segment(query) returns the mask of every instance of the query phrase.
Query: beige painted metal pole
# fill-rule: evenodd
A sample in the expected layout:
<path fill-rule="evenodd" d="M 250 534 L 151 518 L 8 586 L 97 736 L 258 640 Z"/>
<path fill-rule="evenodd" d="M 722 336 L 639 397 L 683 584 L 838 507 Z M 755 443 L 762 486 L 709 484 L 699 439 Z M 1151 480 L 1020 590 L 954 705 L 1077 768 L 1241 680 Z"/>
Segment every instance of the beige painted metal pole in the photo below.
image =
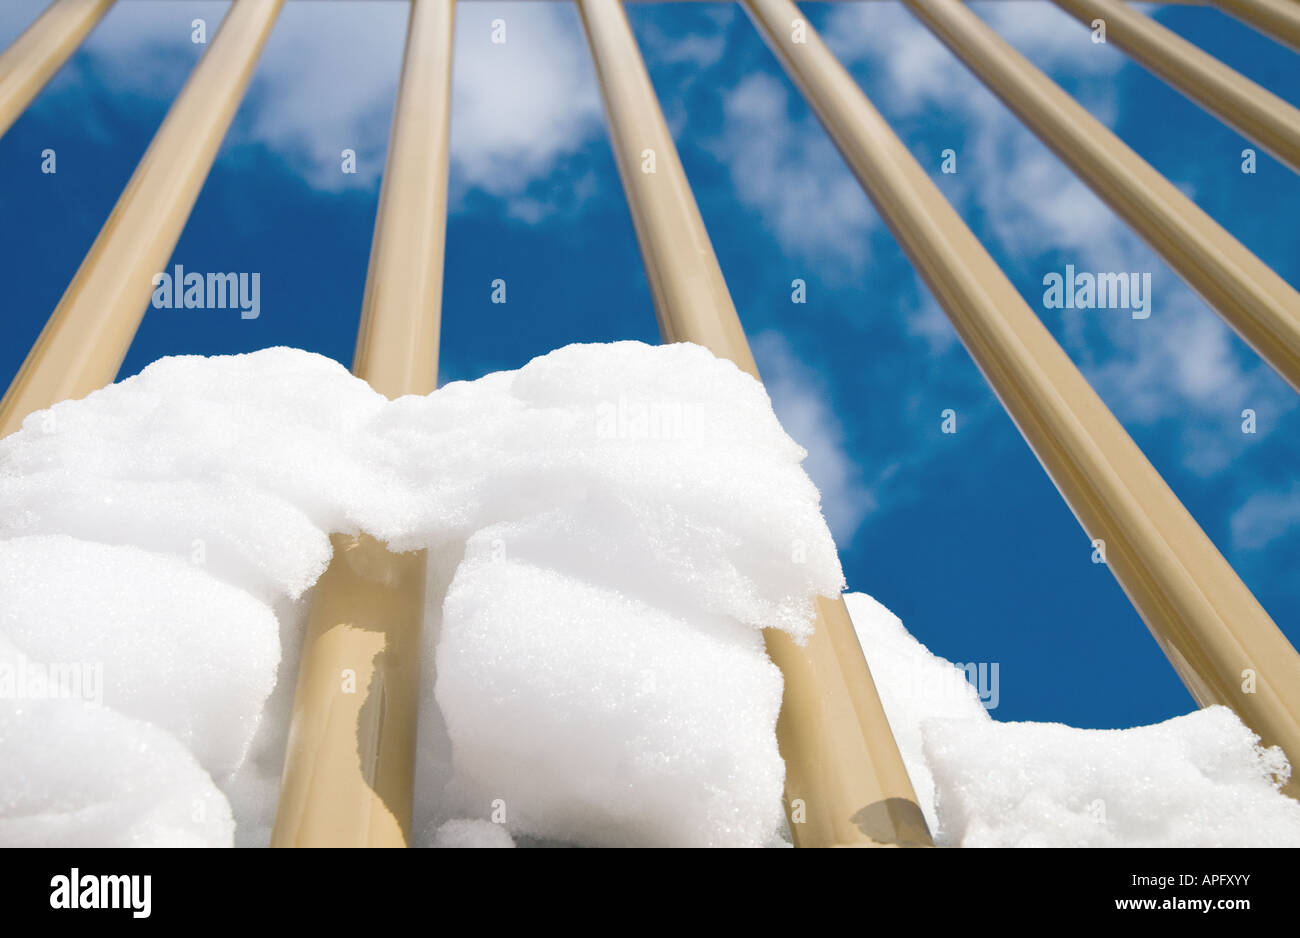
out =
<path fill-rule="evenodd" d="M 783 631 L 765 630 L 768 653 L 784 673 L 785 689 L 777 733 L 786 768 L 786 805 L 796 846 L 929 845 L 931 839 L 842 599 L 818 601 L 816 632 L 805 646 L 796 645 Z M 664 342 L 690 341 L 704 346 L 758 378 L 756 366 L 628 22 L 619 0 L 577 0 L 603 91 L 613 148 L 633 218 Z"/>
<path fill-rule="evenodd" d="M 1062 8 L 1090 27 L 1097 20 L 1104 20 L 1106 41 L 1117 45 L 1137 61 L 1206 110 L 1271 153 L 1294 170 L 1300 172 L 1300 110 L 1250 80 L 1122 0 L 1053 0 Z"/>
<path fill-rule="evenodd" d="M 184 86 L 70 284 L 0 403 L 0 437 L 17 429 L 26 415 L 65 399 L 80 398 L 114 380 L 155 288 L 152 279 L 170 257 L 245 89 L 283 0 L 234 0 L 213 41 Z"/>
<path fill-rule="evenodd" d="M 1246 23 L 1262 33 L 1288 46 L 1295 51 L 1300 51 L 1300 0 L 1213 0 L 1216 7 Z"/>
<path fill-rule="evenodd" d="M 1244 585 L 868 99 L 790 0 L 744 0 L 744 4 L 954 325 L 963 342 L 1091 539 L 1102 539 L 1108 565 L 1199 705 L 1228 704 L 1269 745 L 1281 745 L 1295 765 L 1300 759 L 1300 656 Z M 1300 785 L 1294 778 L 1287 791 L 1300 795 Z M 1081 563 L 1089 562 L 1091 551 L 1081 550 Z"/>
<path fill-rule="evenodd" d="M 409 841 L 413 797 L 419 670 L 419 638 L 424 609 L 426 552 L 395 554 L 370 536 L 334 536 L 334 559 L 314 590 L 296 691 L 272 846 L 405 846 Z M 454 0 L 412 0 L 403 65 L 373 240 L 353 372 L 390 398 L 433 391 L 436 381 L 444 253 Z"/>
<path fill-rule="evenodd" d="M 113 0 L 55 0 L 0 56 L 0 137 L 4 134 L 54 74 L 79 46 L 86 36 L 112 5 Z"/>
<path fill-rule="evenodd" d="M 1253 348 L 1300 391 L 1300 294 L 1005 41 L 959 0 L 903 0 L 920 18 L 1068 165 L 1175 269 Z"/>

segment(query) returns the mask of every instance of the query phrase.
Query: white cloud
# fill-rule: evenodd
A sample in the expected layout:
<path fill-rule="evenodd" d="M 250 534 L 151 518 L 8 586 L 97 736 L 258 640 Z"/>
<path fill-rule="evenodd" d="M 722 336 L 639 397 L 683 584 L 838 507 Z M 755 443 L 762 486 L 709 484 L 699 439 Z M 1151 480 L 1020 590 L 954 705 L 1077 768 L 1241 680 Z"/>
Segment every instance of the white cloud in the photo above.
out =
<path fill-rule="evenodd" d="M 407 12 L 405 4 L 336 2 L 324 4 L 286 3 L 265 49 L 250 94 L 255 105 L 250 120 L 238 122 L 232 134 L 232 143 L 263 143 L 282 153 L 305 178 L 318 188 L 333 189 L 372 184 L 381 174 L 402 60 Z M 358 172 L 354 175 L 341 172 L 341 155 L 344 148 L 356 151 Z"/>
<path fill-rule="evenodd" d="M 869 233 L 879 222 L 870 203 L 820 126 L 811 118 L 793 122 L 788 115 L 789 96 L 785 86 L 775 78 L 761 73 L 748 75 L 723 95 L 724 120 L 720 134 L 706 145 L 729 169 L 736 193 L 741 202 L 760 211 L 784 250 L 796 257 L 816 261 L 824 279 L 847 278 L 862 274 L 869 257 Z"/>
<path fill-rule="evenodd" d="M 522 195 L 530 182 L 548 175 L 562 156 L 576 152 L 604 133 L 599 88 L 576 10 L 566 4 L 520 2 L 516 3 L 468 3 L 458 6 L 452 122 L 453 185 L 458 191 L 474 188 L 529 204 Z M 490 43 L 490 23 L 497 17 L 506 21 L 506 43 Z"/>
<path fill-rule="evenodd" d="M 1017 255 L 1033 254 L 1049 244 L 1087 253 L 1116 231 L 1116 220 L 1106 207 L 1035 138 L 929 30 L 899 4 L 853 4 L 837 5 L 828 16 L 824 31 L 828 43 L 846 64 L 869 70 L 871 87 L 888 90 L 889 109 L 911 116 L 937 110 L 964 121 L 968 135 L 959 157 L 959 173 L 945 180 L 945 193 L 961 207 L 983 209 L 996 237 Z M 1012 44 L 1034 49 L 1039 62 L 1100 79 L 1108 78 L 1123 66 L 1123 56 L 1108 49 L 1100 53 L 1077 23 L 1050 3 L 975 5 Z M 1088 82 L 1089 105 L 1108 104 L 1113 98 L 1112 82 L 1101 80 Z M 1128 243 L 1138 242 L 1124 230 Z"/>
<path fill-rule="evenodd" d="M 869 71 L 868 89 L 886 89 L 889 107 L 914 116 L 937 110 L 966 120 L 969 136 L 959 160 L 964 172 L 945 180 L 945 190 L 959 208 L 980 208 L 998 239 L 1019 255 L 1038 252 L 1045 244 L 1071 248 L 1085 264 L 1096 245 L 1108 243 L 1118 228 L 1111 212 L 1005 109 L 925 27 L 898 4 L 848 3 L 835 5 L 828 14 L 821 34 L 844 64 Z M 746 204 L 759 210 L 786 251 L 818 263 L 823 276 L 839 281 L 864 274 L 869 258 L 868 240 L 881 222 L 817 120 L 809 116 L 797 122 L 788 116 L 789 94 L 784 81 L 753 73 L 724 93 L 724 126 L 709 148 L 730 168 L 737 195 Z M 1041 47 L 1048 60 L 1101 78 L 1123 66 L 1123 56 L 1108 49 L 1101 54 L 1072 19 L 1045 4 L 1014 4 L 1014 12 L 996 3 L 989 11 L 1010 40 Z M 1090 82 L 1092 104 L 1104 110 L 1113 96 L 1109 82 Z M 1127 244 L 1140 243 L 1119 226 Z"/>
<path fill-rule="evenodd" d="M 834 6 L 828 14 L 820 33 L 832 51 L 847 66 L 862 64 L 870 68 L 876 81 L 889 89 L 891 98 L 900 107 L 912 110 L 928 101 L 961 99 L 966 97 L 966 82 L 953 84 L 953 60 L 945 48 L 898 3 L 852 3 Z"/>
<path fill-rule="evenodd" d="M 466 3 L 457 7 L 453 58 L 451 207 L 453 212 L 469 191 L 477 189 L 507 200 L 513 213 L 530 221 L 541 218 L 536 200 L 525 195 L 529 184 L 550 174 L 561 156 L 577 151 L 602 132 L 599 92 L 577 16 L 571 8 L 554 3 Z M 407 17 L 406 4 L 362 3 L 288 4 L 267 51 L 257 80 L 263 106 L 246 135 L 282 150 L 306 154 L 305 175 L 320 188 L 338 188 L 353 180 L 372 182 L 382 167 L 400 71 Z M 352 178 L 339 173 L 339 150 L 346 145 L 356 149 L 367 171 Z M 492 22 L 505 21 L 505 43 L 492 43 Z"/>
<path fill-rule="evenodd" d="M 603 133 L 599 93 L 578 18 L 569 5 L 523 1 L 459 4 L 455 37 L 451 149 L 452 209 L 475 188 L 506 200 L 517 216 L 539 219 L 543 207 L 525 193 L 530 184 L 549 175 L 564 155 L 578 151 Z M 268 40 L 244 106 L 229 135 L 227 145 L 263 144 L 277 151 L 314 186 L 328 190 L 374 185 L 382 169 L 401 66 L 408 9 L 407 4 L 337 0 L 329 3 L 287 3 Z M 206 19 L 210 43 L 229 4 L 222 2 L 161 3 L 157 0 L 119 0 L 84 44 L 114 92 L 170 98 L 205 47 L 190 42 L 190 23 L 196 16 Z M 0 18 L 0 37 L 17 35 L 38 12 L 39 3 L 6 3 Z M 341 151 L 347 147 L 358 153 L 358 174 L 340 172 Z M 490 42 L 492 20 L 506 20 L 506 43 Z M 78 78 L 64 72 L 61 88 Z"/>
<path fill-rule="evenodd" d="M 1287 411 L 1296 405 L 1293 393 L 1254 355 L 1239 356 L 1230 329 L 1188 286 L 1008 110 L 923 25 L 897 4 L 842 4 L 830 11 L 822 33 L 846 63 L 870 70 L 869 87 L 889 88 L 889 105 L 913 116 L 938 111 L 963 119 L 967 131 L 957 175 L 945 178 L 944 191 L 966 217 L 978 211 L 990 244 L 1013 258 L 1033 259 L 1051 251 L 1065 257 L 1079 270 L 1151 272 L 1153 300 L 1151 319 L 1139 321 L 1115 310 L 1061 310 L 1063 346 L 1121 420 L 1148 423 L 1175 417 L 1184 424 L 1183 465 L 1204 477 L 1226 469 L 1232 456 L 1223 434 L 1225 418 L 1248 406 Z M 1121 51 L 1092 43 L 1088 31 L 1064 12 L 1047 3 L 972 4 L 990 26 L 1040 66 L 1079 79 L 1079 101 L 1104 123 L 1112 123 L 1117 109 L 1116 75 L 1127 63 Z M 946 347 L 933 302 L 911 320 L 911 332 L 927 339 L 937 354 Z M 1025 298 L 1041 315 L 1040 294 L 1031 289 Z"/>
<path fill-rule="evenodd" d="M 162 4 L 145 0 L 118 0 L 86 39 L 82 49 L 92 56 L 97 76 L 113 93 L 170 100 L 179 90 L 186 77 L 207 46 L 192 41 L 192 22 L 201 18 L 206 25 L 206 37 L 209 44 L 229 6 L 224 0 L 192 0 Z M 51 87 L 62 92 L 84 76 L 65 70 L 55 78 Z"/>
<path fill-rule="evenodd" d="M 765 332 L 753 337 L 752 348 L 774 409 L 786 432 L 808 452 L 804 467 L 821 492 L 823 513 L 841 551 L 848 549 L 863 520 L 877 506 L 873 494 L 862 481 L 859 468 L 846 451 L 842 426 L 830 406 L 825 381 L 797 358 L 784 337 L 775 332 Z"/>
<path fill-rule="evenodd" d="M 936 357 L 945 353 L 957 345 L 959 338 L 949 318 L 923 284 L 919 286 L 919 300 L 917 309 L 906 319 L 909 334 L 922 338 L 927 343 L 931 357 Z"/>
<path fill-rule="evenodd" d="M 1254 495 L 1231 516 L 1230 527 L 1233 545 L 1238 551 L 1260 551 L 1278 539 L 1294 534 L 1300 527 L 1300 484 L 1293 484 L 1289 491 L 1267 491 Z"/>
<path fill-rule="evenodd" d="M 723 29 L 735 11 L 726 8 L 726 19 L 711 17 L 717 29 L 710 34 L 690 33 L 680 35 L 667 33 L 655 22 L 647 23 L 635 30 L 644 56 L 648 62 L 669 65 L 685 63 L 700 71 L 710 68 L 721 60 L 726 50 L 726 36 Z"/>
<path fill-rule="evenodd" d="M 1077 76 L 1108 77 L 1118 72 L 1126 62 L 1126 55 L 1111 43 L 1093 43 L 1090 30 L 1068 13 L 1051 3 L 1012 3 L 997 2 L 976 2 L 969 5 L 1004 39 L 1023 52 L 1032 51 L 1032 57 L 1042 66 L 1067 71 Z M 1097 88 L 1109 100 L 1114 100 L 1113 89 Z"/>

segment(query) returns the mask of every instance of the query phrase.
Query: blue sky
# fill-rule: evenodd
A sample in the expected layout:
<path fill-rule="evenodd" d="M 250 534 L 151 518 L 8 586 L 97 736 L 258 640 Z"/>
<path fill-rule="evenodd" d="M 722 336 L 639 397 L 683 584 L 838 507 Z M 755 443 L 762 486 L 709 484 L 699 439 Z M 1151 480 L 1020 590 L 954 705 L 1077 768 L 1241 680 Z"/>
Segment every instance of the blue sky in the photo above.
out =
<path fill-rule="evenodd" d="M 953 660 L 1000 663 L 1000 717 L 1107 727 L 1153 722 L 1191 709 L 1191 700 L 1066 507 L 822 131 L 740 9 L 724 3 L 634 4 L 629 14 L 778 415 L 809 453 L 851 588 L 876 595 L 932 650 Z M 1294 644 L 1300 636 L 1300 415 L 1296 395 L 895 2 L 804 4 L 806 13 Z M 658 340 L 648 290 L 602 121 L 598 90 L 576 15 L 569 3 L 485 3 L 462 3 L 458 19 L 441 381 L 513 367 L 569 341 Z M 249 322 L 230 310 L 149 310 L 121 375 L 166 354 L 233 353 L 288 343 L 350 362 L 406 21 L 404 3 L 290 0 L 172 259 L 191 270 L 261 272 L 261 317 Z M 0 273 L 7 287 L 0 376 L 7 384 L 68 282 L 203 47 L 190 42 L 190 21 L 203 16 L 213 34 L 226 4 L 121 0 L 0 144 Z M 1293 285 L 1300 284 L 1300 178 L 1260 151 L 1256 175 L 1239 172 L 1244 140 L 1044 1 L 1001 0 L 973 4 L 978 13 Z M 1300 68 L 1294 54 L 1211 8 L 1149 7 L 1162 22 L 1292 103 L 1300 104 Z M 1135 321 L 1123 310 L 1044 310 L 1042 277 L 1071 263 L 1081 270 L 1151 272 L 1152 317 Z M 8 44 L 43 5 L 21 0 L 0 10 L 0 43 Z M 340 173 L 341 149 L 358 152 L 359 174 Z M 958 152 L 958 173 L 939 174 L 942 149 Z M 489 43 L 492 19 L 507 20 L 506 44 Z M 508 281 L 508 303 L 489 302 L 493 279 Z M 58 173 L 40 173 L 40 152 L 56 149 Z M 792 279 L 806 280 L 808 303 L 790 303 Z M 940 433 L 941 411 L 957 411 L 958 433 Z M 1242 409 L 1258 413 L 1258 433 L 1241 433 Z"/>

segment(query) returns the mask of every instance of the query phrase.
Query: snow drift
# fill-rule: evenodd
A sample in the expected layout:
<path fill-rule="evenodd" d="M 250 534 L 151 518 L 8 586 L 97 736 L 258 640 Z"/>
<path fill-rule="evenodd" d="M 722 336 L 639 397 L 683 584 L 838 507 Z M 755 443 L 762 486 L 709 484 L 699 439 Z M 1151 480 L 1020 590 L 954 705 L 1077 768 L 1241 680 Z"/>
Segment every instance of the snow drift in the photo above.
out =
<path fill-rule="evenodd" d="M 815 488 L 800 467 L 803 452 L 782 430 L 759 383 L 700 347 L 623 344 L 566 347 L 519 369 L 390 403 L 330 359 L 284 348 L 229 358 L 166 358 L 120 384 L 31 417 L 0 446 L 0 631 L 20 654 L 47 664 L 94 663 L 103 673 L 102 709 L 73 698 L 47 709 L 23 699 L 0 699 L 9 719 L 47 742 L 46 721 L 101 721 L 100 749 L 131 748 L 168 764 L 158 796 L 209 781 L 229 800 L 241 845 L 268 842 L 307 592 L 330 560 L 329 533 L 371 533 L 398 550 L 429 549 L 434 597 L 427 619 L 418 768 L 418 836 L 423 843 L 464 839 L 438 830 L 449 820 L 483 818 L 500 802 L 514 835 L 596 844 L 762 845 L 779 834 L 784 770 L 772 731 L 781 695 L 781 675 L 765 656 L 759 629 L 770 625 L 802 636 L 812 625 L 812 596 L 837 594 L 843 579 Z M 0 786 L 0 818 L 46 816 L 76 839 L 75 814 L 136 797 L 126 768 L 91 790 L 82 786 L 83 757 L 74 736 L 40 763 L 8 733 L 0 751 L 11 786 Z M 190 842 L 229 843 L 231 825 L 205 809 L 201 821 L 176 820 Z M 134 842 L 169 842 L 179 836 L 172 820 L 118 833 Z M 796 542 L 805 562 L 788 562 Z M 43 836 L 30 820 L 23 837 Z"/>
<path fill-rule="evenodd" d="M 961 669 L 931 653 L 905 630 L 899 618 L 869 596 L 851 593 L 845 598 L 926 818 L 940 845 L 976 847 L 1300 846 L 1300 804 L 1278 791 L 1291 772 L 1280 748 L 1261 749 L 1257 738 L 1228 708 L 1215 706 L 1154 725 L 1121 730 L 1095 730 L 1032 722 L 1004 723 L 993 720 Z"/>
<path fill-rule="evenodd" d="M 265 844 L 269 839 L 306 602 L 330 555 L 329 533 L 370 533 L 399 550 L 428 549 L 430 569 L 416 791 L 416 842 L 437 846 L 510 846 L 519 843 L 752 846 L 781 843 L 783 770 L 774 735 L 782 679 L 763 651 L 761 627 L 807 635 L 814 596 L 838 594 L 843 576 L 799 447 L 781 429 L 760 384 L 696 346 L 627 343 L 562 348 L 519 369 L 389 402 L 327 358 L 285 348 L 226 358 L 166 358 L 113 387 L 34 415 L 0 446 L 0 844 Z M 1207 711 L 1154 727 L 1108 733 L 992 722 L 956 669 L 922 649 L 883 608 L 863 596 L 850 604 L 928 819 L 945 843 L 1300 843 L 1300 806 L 1278 794 L 1273 779 L 1286 768 L 1227 712 Z"/>

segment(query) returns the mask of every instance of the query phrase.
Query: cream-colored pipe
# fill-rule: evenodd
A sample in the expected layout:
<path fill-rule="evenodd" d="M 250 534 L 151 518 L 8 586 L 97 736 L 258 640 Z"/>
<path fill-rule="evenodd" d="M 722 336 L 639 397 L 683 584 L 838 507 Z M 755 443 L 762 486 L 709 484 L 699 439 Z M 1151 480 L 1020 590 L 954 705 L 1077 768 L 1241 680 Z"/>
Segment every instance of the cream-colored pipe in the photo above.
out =
<path fill-rule="evenodd" d="M 964 343 L 1091 539 L 1103 542 L 1105 560 L 1198 703 L 1229 705 L 1268 744 L 1282 746 L 1294 763 L 1300 760 L 1300 656 L 1244 585 L 875 108 L 790 0 L 744 0 L 744 4 L 954 325 Z M 1080 563 L 1090 563 L 1091 548 L 1081 544 Z M 1288 792 L 1300 793 L 1295 779 Z"/>
<path fill-rule="evenodd" d="M 1300 3 L 1295 0 L 1213 0 L 1217 7 L 1300 53 Z"/>
<path fill-rule="evenodd" d="M 454 0 L 413 0 L 400 82 L 372 244 L 353 367 L 353 372 L 390 398 L 432 392 L 437 382 L 447 200 L 452 54 L 455 11 Z"/>
<path fill-rule="evenodd" d="M 79 46 L 86 36 L 112 5 L 113 0 L 55 0 L 0 56 L 0 137 L 4 134 L 54 74 Z"/>
<path fill-rule="evenodd" d="M 1261 146 L 1294 170 L 1300 172 L 1300 110 L 1250 80 L 1122 0 L 1053 0 L 1058 5 L 1091 28 L 1097 20 L 1104 21 L 1106 42 L 1118 46 L 1144 66 L 1206 110 Z"/>
<path fill-rule="evenodd" d="M 335 535 L 332 563 L 314 590 L 297 685 L 272 845 L 277 846 L 405 846 L 409 841 L 413 795 L 420 642 L 425 590 L 425 551 L 394 554 L 372 538 Z M 373 240 L 353 371 L 389 398 L 432 392 L 436 382 L 444 253 L 454 0 L 412 0 L 403 65 Z"/>
<path fill-rule="evenodd" d="M 113 381 L 152 296 L 154 276 L 168 261 L 236 110 L 283 0 L 235 0 L 212 42 L 184 86 L 70 284 L 0 403 L 0 437 L 18 428 L 26 415 L 66 399 L 79 398 Z"/>
<path fill-rule="evenodd" d="M 999 36 L 960 0 L 904 0 L 907 6 L 1068 165 L 1170 264 L 1238 333 L 1294 387 L 1300 390 L 1300 294 Z"/>
<path fill-rule="evenodd" d="M 777 731 L 787 771 L 785 800 L 797 846 L 929 845 L 931 839 L 843 602 L 839 599 L 818 602 L 815 634 L 804 647 L 795 644 L 783 631 L 765 631 L 768 652 L 785 676 L 785 691 Z M 603 91 L 613 148 L 633 219 L 664 342 L 688 341 L 703 345 L 758 378 L 756 366 L 622 6 L 617 0 L 577 0 Z"/>

